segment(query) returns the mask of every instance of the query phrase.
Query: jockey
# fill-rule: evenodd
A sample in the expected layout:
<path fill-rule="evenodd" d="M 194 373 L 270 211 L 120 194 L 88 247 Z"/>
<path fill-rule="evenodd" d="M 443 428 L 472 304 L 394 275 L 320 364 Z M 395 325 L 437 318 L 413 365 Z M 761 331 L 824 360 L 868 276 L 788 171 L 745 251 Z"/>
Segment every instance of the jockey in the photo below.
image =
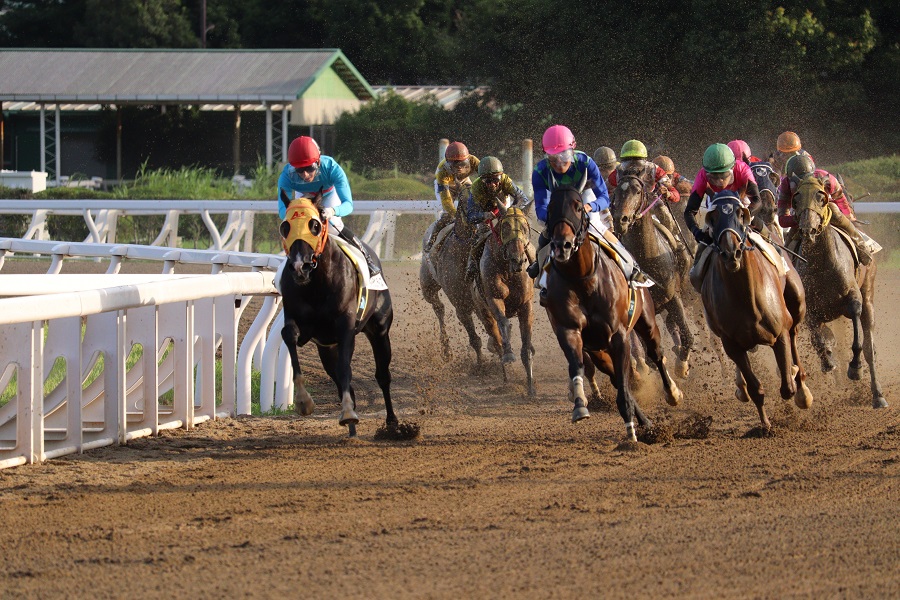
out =
<path fill-rule="evenodd" d="M 594 151 L 593 158 L 597 165 L 607 185 L 609 189 L 608 180 L 610 173 L 614 171 L 616 167 L 620 164 L 613 149 L 606 146 L 601 146 Z"/>
<path fill-rule="evenodd" d="M 646 283 L 647 279 L 637 266 L 633 258 L 609 230 L 611 222 L 608 189 L 595 161 L 583 152 L 575 150 L 575 139 L 570 129 L 562 125 L 553 125 L 543 133 L 542 144 L 546 157 L 537 164 L 532 174 L 535 211 L 538 220 L 546 223 L 548 207 L 552 190 L 565 186 L 577 186 L 586 178 L 593 186 L 582 191 L 584 210 L 589 213 L 591 225 L 614 246 L 629 269 L 628 278 L 639 283 Z M 550 242 L 546 229 L 539 235 L 538 250 L 539 256 L 528 268 L 529 277 L 537 278 L 549 255 L 542 260 L 539 252 Z"/>
<path fill-rule="evenodd" d="M 512 205 L 523 210 L 528 203 L 527 195 L 504 173 L 501 161 L 496 157 L 488 156 L 481 161 L 478 168 L 478 177 L 472 185 L 469 193 L 465 215 L 470 223 L 477 225 L 475 239 L 469 253 L 465 276 L 471 282 L 477 274 L 481 255 L 490 230 L 488 223 L 499 216 L 498 202 L 508 208 L 507 203 L 511 197 Z"/>
<path fill-rule="evenodd" d="M 470 174 L 477 170 L 479 163 L 479 158 L 469 154 L 467 147 L 461 142 L 456 141 L 448 145 L 444 153 L 445 158 L 438 164 L 434 179 L 435 197 L 441 202 L 443 209 L 424 248 L 424 253 L 430 251 L 439 232 L 455 218 L 458 202 L 465 199 L 472 184 Z"/>
<path fill-rule="evenodd" d="M 610 189 L 614 190 L 625 175 L 636 175 L 644 181 L 648 181 L 652 178 L 654 185 L 651 195 L 658 193 L 664 201 L 680 202 L 680 195 L 670 178 L 664 169 L 655 163 L 647 160 L 648 153 L 645 145 L 638 140 L 633 139 L 625 142 L 620 152 L 620 157 L 623 161 L 609 176 L 608 180 Z M 677 242 L 676 250 L 687 252 L 686 247 L 675 235 L 678 230 L 674 222 L 674 218 L 669 209 L 658 201 L 652 208 L 650 212 L 657 222 L 664 226 Z"/>
<path fill-rule="evenodd" d="M 705 247 L 713 243 L 712 238 L 698 225 L 696 218 L 705 195 L 711 196 L 717 192 L 725 190 L 736 192 L 744 204 L 753 212 L 759 205 L 760 199 L 759 190 L 750 167 L 744 161 L 737 161 L 731 149 L 725 144 L 717 143 L 708 147 L 703 156 L 703 166 L 698 173 L 685 208 L 685 220 L 694 237 L 700 244 L 695 259 L 699 257 Z"/>
<path fill-rule="evenodd" d="M 310 136 L 299 136 L 290 143 L 287 162 L 278 180 L 278 198 L 283 190 L 288 198 L 294 198 L 295 192 L 304 197 L 311 198 L 320 191 L 323 193 L 321 215 L 338 234 L 338 236 L 360 250 L 365 259 L 372 277 L 380 275 L 380 270 L 361 241 L 343 223 L 341 217 L 349 215 L 353 209 L 352 195 L 347 177 L 344 171 L 332 157 L 321 154 L 318 144 Z M 279 200 L 279 213 L 281 220 L 285 218 L 287 207 Z"/>
<path fill-rule="evenodd" d="M 786 131 L 778 136 L 776 143 L 776 151 L 770 155 L 769 160 L 773 168 L 779 175 L 783 174 L 788 160 L 793 156 L 798 155 L 803 155 L 810 156 L 808 152 L 802 148 L 801 142 L 799 136 L 795 133 L 791 131 Z"/>
<path fill-rule="evenodd" d="M 670 157 L 663 155 L 659 155 L 651 161 L 663 169 L 669 177 L 670 184 L 674 186 L 679 193 L 679 200 L 681 194 L 689 194 L 693 182 L 689 178 L 685 177 L 676 171 L 674 163 Z"/>
<path fill-rule="evenodd" d="M 778 190 L 777 207 L 779 223 L 783 228 L 792 228 L 785 242 L 793 241 L 798 224 L 792 209 L 793 200 L 800 182 L 808 177 L 813 176 L 822 180 L 831 210 L 831 224 L 846 233 L 855 242 L 861 263 L 867 265 L 871 263 L 872 257 L 866 245 L 866 239 L 854 225 L 856 218 L 841 184 L 835 176 L 822 169 L 817 169 L 811 157 L 807 155 L 795 155 L 789 159 L 786 165 L 786 174 L 781 180 Z"/>
<path fill-rule="evenodd" d="M 754 163 L 760 162 L 761 159 L 753 155 L 749 146 L 744 140 L 732 140 L 727 145 L 732 151 L 736 159 L 742 161 L 750 166 Z"/>

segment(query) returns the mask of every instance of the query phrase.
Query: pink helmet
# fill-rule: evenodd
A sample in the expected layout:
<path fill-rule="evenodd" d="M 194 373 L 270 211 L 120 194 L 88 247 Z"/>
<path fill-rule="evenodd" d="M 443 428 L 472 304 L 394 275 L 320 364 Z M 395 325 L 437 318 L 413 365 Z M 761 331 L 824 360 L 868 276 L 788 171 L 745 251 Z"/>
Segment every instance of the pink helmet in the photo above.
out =
<path fill-rule="evenodd" d="M 746 163 L 750 163 L 750 158 L 752 154 L 751 150 L 748 144 L 742 140 L 734 140 L 726 144 L 732 151 L 736 158 L 736 159 L 741 160 Z"/>
<path fill-rule="evenodd" d="M 542 144 L 544 152 L 550 155 L 558 154 L 568 149 L 574 149 L 576 145 L 574 137 L 570 129 L 562 125 L 553 125 L 547 129 L 543 135 Z"/>

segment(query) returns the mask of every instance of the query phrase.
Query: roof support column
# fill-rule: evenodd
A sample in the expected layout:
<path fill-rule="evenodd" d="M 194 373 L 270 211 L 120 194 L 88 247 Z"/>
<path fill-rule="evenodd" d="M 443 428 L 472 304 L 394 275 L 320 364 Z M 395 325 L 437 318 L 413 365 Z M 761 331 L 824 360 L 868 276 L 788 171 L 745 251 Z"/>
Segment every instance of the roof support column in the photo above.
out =
<path fill-rule="evenodd" d="M 0 103 L 0 170 L 2 170 L 5 163 L 5 155 L 4 151 L 5 147 L 5 121 L 4 114 L 2 108 L 2 103 Z"/>
<path fill-rule="evenodd" d="M 266 116 L 265 120 L 266 122 L 265 126 L 266 132 L 266 169 L 271 172 L 273 167 L 273 120 L 272 109 L 270 105 L 266 104 L 265 106 Z"/>
<path fill-rule="evenodd" d="M 240 158 L 240 136 L 241 116 L 240 105 L 235 103 L 234 108 L 234 117 L 233 140 L 233 153 L 234 175 L 238 175 L 240 172 L 240 166 L 241 162 Z"/>
<path fill-rule="evenodd" d="M 41 172 L 46 172 L 46 161 L 45 122 L 45 107 L 43 103 L 40 104 L 39 119 L 39 134 L 40 142 L 39 146 L 40 152 L 40 168 Z"/>
<path fill-rule="evenodd" d="M 40 103 L 40 152 L 41 156 L 40 163 L 42 172 L 48 172 L 48 178 L 54 179 L 58 186 L 60 182 L 60 159 L 58 150 L 59 146 L 59 131 L 60 117 L 59 104 L 55 105 L 54 117 L 51 121 L 48 117 L 45 104 Z M 51 131 L 48 132 L 48 124 Z"/>
<path fill-rule="evenodd" d="M 118 185 L 121 185 L 122 181 L 122 115 L 121 106 L 116 105 L 116 116 L 117 120 L 116 129 L 116 177 Z"/>
<path fill-rule="evenodd" d="M 282 124 L 281 137 L 282 141 L 281 150 L 281 162 L 287 162 L 288 144 L 288 109 L 286 104 L 282 110 Z"/>
<path fill-rule="evenodd" d="M 61 164 L 61 139 L 60 141 L 61 133 L 61 121 L 60 123 L 61 116 L 59 104 L 55 105 L 55 125 L 54 129 L 55 133 L 55 141 L 54 145 L 55 153 L 55 173 L 57 186 L 60 182 Z"/>

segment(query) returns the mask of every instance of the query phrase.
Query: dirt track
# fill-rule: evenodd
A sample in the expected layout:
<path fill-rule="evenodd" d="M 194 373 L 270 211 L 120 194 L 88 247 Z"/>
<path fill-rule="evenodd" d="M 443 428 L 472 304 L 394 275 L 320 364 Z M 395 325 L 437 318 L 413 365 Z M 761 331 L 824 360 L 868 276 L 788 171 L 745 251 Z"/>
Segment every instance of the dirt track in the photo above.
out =
<path fill-rule="evenodd" d="M 416 442 L 376 442 L 372 436 L 384 417 L 368 344 L 360 338 L 354 365 L 362 421 L 359 441 L 348 441 L 338 424 L 336 396 L 308 348 L 303 351 L 319 407 L 313 417 L 244 418 L 227 420 L 37 465 L 1 471 L 0 598 L 37 597 L 309 597 L 447 598 L 470 597 L 900 597 L 900 351 L 900 271 L 879 273 L 877 346 L 881 381 L 891 409 L 871 410 L 868 378 L 851 384 L 845 376 L 849 344 L 846 325 L 837 328 L 841 356 L 837 377 L 822 375 L 803 338 L 814 403 L 804 414 L 780 398 L 770 349 L 759 350 L 753 362 L 769 367 L 764 380 L 774 437 L 745 437 L 757 424 L 756 410 L 734 399 L 730 367 L 725 377 L 710 352 L 697 352 L 682 408 L 667 408 L 653 373 L 638 395 L 649 416 L 674 428 L 698 416 L 713 417 L 708 438 L 620 447 L 624 426 L 616 412 L 594 411 L 592 419 L 573 427 L 566 395 L 566 366 L 541 308 L 536 319 L 538 400 L 524 400 L 524 376 L 519 364 L 512 365 L 510 386 L 503 385 L 495 358 L 488 373 L 473 373 L 461 328 L 450 313 L 456 359 L 444 366 L 439 359 L 435 317 L 418 296 L 415 264 L 388 267 L 397 315 L 394 328 L 394 396 L 401 418 L 419 422 L 423 436 Z"/>

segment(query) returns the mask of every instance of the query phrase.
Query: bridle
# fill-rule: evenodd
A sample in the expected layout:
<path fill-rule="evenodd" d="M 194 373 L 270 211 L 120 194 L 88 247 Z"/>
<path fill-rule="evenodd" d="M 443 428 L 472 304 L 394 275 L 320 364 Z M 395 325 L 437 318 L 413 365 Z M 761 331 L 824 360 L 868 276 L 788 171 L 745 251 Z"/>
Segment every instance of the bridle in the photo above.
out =
<path fill-rule="evenodd" d="M 312 203 L 309 199 L 302 198 L 291 202 L 287 209 L 285 218 L 281 225 L 282 246 L 286 254 L 290 257 L 291 248 L 296 240 L 303 240 L 314 249 L 310 259 L 302 261 L 304 265 L 310 265 L 310 271 L 318 266 L 318 260 L 324 251 L 329 233 L 329 224 L 327 220 L 321 218 L 318 206 Z"/>
<path fill-rule="evenodd" d="M 829 205 L 831 198 L 824 186 L 818 179 L 811 175 L 800 181 L 797 187 L 797 191 L 792 198 L 792 208 L 798 220 L 801 214 L 808 210 L 816 214 L 820 217 L 819 224 L 813 229 L 809 231 L 815 235 L 819 235 L 829 223 L 832 215 Z M 821 203 L 814 201 L 809 202 L 805 205 L 798 209 L 797 204 L 798 197 L 801 197 L 801 187 L 814 187 L 816 196 L 820 191 L 824 194 L 825 200 Z"/>
<path fill-rule="evenodd" d="M 717 233 L 712 246 L 722 258 L 739 261 L 743 252 L 753 250 L 755 247 L 749 238 L 750 224 L 740 224 L 738 229 L 730 225 L 717 231 Z M 736 216 L 731 216 L 735 210 L 743 210 L 738 199 L 734 203 L 730 202 L 713 202 L 712 209 L 718 211 L 720 220 L 723 215 L 727 215 L 732 222 L 739 222 Z M 728 232 L 732 232 L 739 240 L 737 247 L 731 252 L 722 249 L 719 244 L 723 235 Z"/>

